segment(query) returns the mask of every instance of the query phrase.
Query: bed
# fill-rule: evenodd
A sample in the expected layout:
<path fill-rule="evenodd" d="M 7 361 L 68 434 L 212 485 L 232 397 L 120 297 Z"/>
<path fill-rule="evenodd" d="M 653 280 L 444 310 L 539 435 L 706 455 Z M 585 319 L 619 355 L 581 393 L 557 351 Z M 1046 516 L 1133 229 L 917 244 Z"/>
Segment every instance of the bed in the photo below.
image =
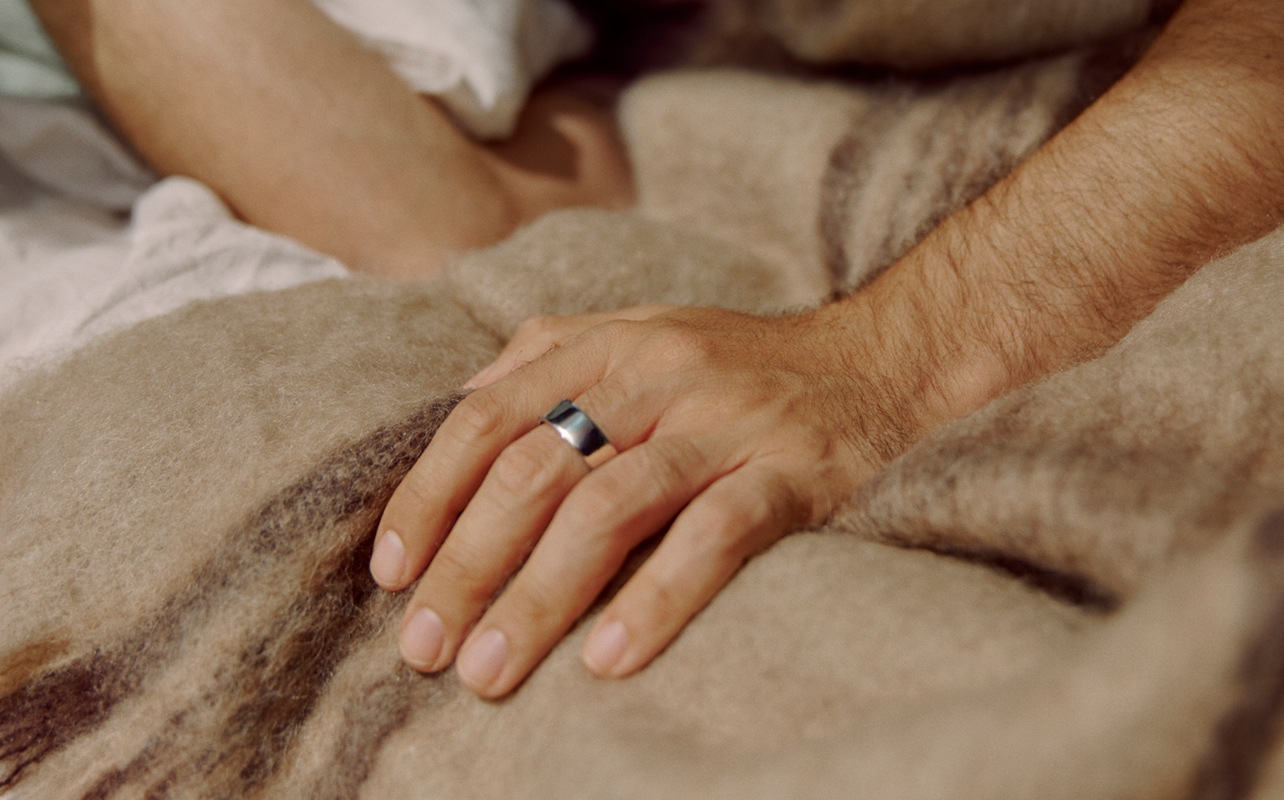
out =
<path fill-rule="evenodd" d="M 19 264 L 68 270 L 47 308 L 63 307 L 97 271 L 144 259 L 157 287 L 144 309 L 89 296 L 72 322 L 8 297 L 0 433 L 0 797 L 541 798 L 1268 798 L 1284 793 L 1284 347 L 1284 229 L 1207 265 L 1105 355 L 1026 387 L 929 436 L 861 488 L 825 526 L 795 532 L 753 560 L 650 668 L 622 682 L 593 679 L 577 658 L 592 612 L 513 695 L 498 703 L 477 699 L 449 672 L 422 676 L 399 662 L 395 635 L 406 596 L 378 591 L 367 571 L 373 529 L 384 502 L 460 395 L 456 387 L 494 356 L 526 317 L 605 310 L 646 302 L 715 305 L 769 314 L 810 305 L 859 286 L 1028 155 L 1123 72 L 1145 42 L 1149 3 L 972 4 L 956 0 L 920 31 L 906 31 L 897 5 L 720 4 L 688 67 L 644 78 L 626 92 L 619 111 L 639 185 L 638 207 L 620 212 L 573 210 L 550 214 L 495 247 L 462 255 L 435 281 L 399 284 L 352 276 L 338 263 L 235 220 L 207 189 L 185 178 L 156 182 L 83 106 L 1 103 L 0 253 L 11 276 Z M 857 47 L 888 66 L 930 70 L 914 78 L 821 68 Z M 200 274 L 243 269 L 248 284 L 210 290 Z M 867 38 L 818 35 L 873 30 Z"/>

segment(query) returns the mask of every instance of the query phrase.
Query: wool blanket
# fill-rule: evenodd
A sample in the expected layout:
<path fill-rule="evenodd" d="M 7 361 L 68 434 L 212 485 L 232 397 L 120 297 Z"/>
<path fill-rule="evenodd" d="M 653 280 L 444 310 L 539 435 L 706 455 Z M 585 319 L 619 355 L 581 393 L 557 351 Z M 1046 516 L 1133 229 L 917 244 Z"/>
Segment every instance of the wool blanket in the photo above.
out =
<path fill-rule="evenodd" d="M 694 68 L 647 79 L 630 89 L 620 110 L 641 193 L 635 210 L 552 213 L 494 248 L 461 256 L 439 280 L 414 285 L 350 278 L 196 303 L 99 338 L 4 388 L 0 413 L 0 797 L 9 798 L 842 798 L 1266 798 L 1284 795 L 1284 433 L 1284 229 L 1204 267 L 1105 355 L 1026 387 L 931 435 L 864 485 L 826 525 L 794 533 L 751 561 L 650 667 L 625 681 L 596 680 L 579 663 L 582 623 L 510 698 L 490 703 L 468 693 L 451 672 L 422 676 L 399 662 L 395 635 L 406 596 L 379 591 L 367 572 L 373 529 L 385 501 L 459 396 L 455 387 L 493 357 L 525 317 L 667 301 L 777 314 L 856 288 L 1032 151 L 1105 88 L 1136 55 L 1136 38 L 1106 39 L 1150 19 L 1146 3 L 1105 3 L 1124 23 L 1086 2 L 1055 4 L 1060 41 L 1030 31 L 1042 3 L 1021 2 L 989 15 L 1003 48 L 942 23 L 932 37 L 877 37 L 890 66 L 914 65 L 960 41 L 940 62 L 991 54 L 1001 65 L 912 78 Z M 785 4 L 727 5 L 708 51 L 744 54 L 743 42 L 770 34 L 778 53 L 791 52 Z M 934 4 L 968 20 L 1002 4 L 954 2 Z M 1085 32 L 1065 20 L 1108 22 Z M 1026 26 L 1001 38 L 1002 19 Z"/>

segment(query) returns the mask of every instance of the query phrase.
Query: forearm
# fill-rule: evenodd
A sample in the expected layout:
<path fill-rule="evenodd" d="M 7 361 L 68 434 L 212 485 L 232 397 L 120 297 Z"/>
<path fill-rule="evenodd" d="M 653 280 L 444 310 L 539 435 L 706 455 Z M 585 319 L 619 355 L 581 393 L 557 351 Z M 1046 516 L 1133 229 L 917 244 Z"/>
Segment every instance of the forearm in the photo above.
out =
<path fill-rule="evenodd" d="M 1116 341 L 1194 271 L 1216 255 L 1262 235 L 1284 221 L 1284 59 L 1284 9 L 1272 0 L 1190 0 L 1134 70 L 1024 165 L 971 206 L 944 223 L 917 248 L 864 291 L 820 313 L 826 324 L 874 333 L 875 339 L 858 343 L 858 358 L 874 366 L 869 400 L 885 409 L 867 432 L 880 459 L 890 458 L 930 428 L 971 411 L 990 399 L 1049 372 L 1087 358 Z"/>
<path fill-rule="evenodd" d="M 34 7 L 86 86 L 141 153 L 162 173 L 190 175 L 208 184 L 248 221 L 296 238 L 359 269 L 388 274 L 410 273 L 421 260 L 439 257 L 443 246 L 467 247 L 492 242 L 510 231 L 515 219 L 492 170 L 443 112 L 401 83 L 378 55 L 368 51 L 306 0 L 111 0 L 35 0 Z M 494 189 L 446 199 L 437 188 L 453 184 Z"/>

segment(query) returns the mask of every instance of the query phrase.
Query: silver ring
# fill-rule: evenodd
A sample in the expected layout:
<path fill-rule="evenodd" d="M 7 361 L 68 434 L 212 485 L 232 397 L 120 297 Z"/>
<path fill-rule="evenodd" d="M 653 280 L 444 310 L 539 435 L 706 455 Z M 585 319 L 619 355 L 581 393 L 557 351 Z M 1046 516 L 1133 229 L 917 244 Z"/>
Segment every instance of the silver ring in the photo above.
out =
<path fill-rule="evenodd" d="M 609 440 L 597 425 L 580 409 L 568 399 L 563 399 L 551 410 L 541 418 L 541 422 L 546 423 L 553 427 L 564 440 L 572 446 L 586 458 L 609 444 Z"/>

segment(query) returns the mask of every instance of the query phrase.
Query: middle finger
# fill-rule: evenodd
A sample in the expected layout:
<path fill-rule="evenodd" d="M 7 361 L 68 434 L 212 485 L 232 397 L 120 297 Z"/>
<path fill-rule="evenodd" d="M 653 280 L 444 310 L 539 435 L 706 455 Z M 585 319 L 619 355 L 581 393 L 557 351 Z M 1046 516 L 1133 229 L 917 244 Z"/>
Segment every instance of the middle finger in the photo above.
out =
<path fill-rule="evenodd" d="M 667 524 L 689 500 L 717 477 L 721 467 L 701 456 L 701 447 L 687 438 L 654 438 L 620 454 L 585 477 L 568 495 L 521 571 L 480 621 L 463 646 L 457 668 L 463 682 L 483 696 L 501 696 L 520 682 L 593 602 L 633 548 Z"/>
<path fill-rule="evenodd" d="M 400 647 L 405 660 L 417 669 L 434 672 L 447 666 L 471 624 L 478 618 L 507 578 L 515 572 L 549 523 L 562 499 L 589 470 L 584 458 L 567 446 L 550 426 L 539 426 L 506 448 L 495 461 L 478 490 L 431 561 L 405 614 Z"/>

